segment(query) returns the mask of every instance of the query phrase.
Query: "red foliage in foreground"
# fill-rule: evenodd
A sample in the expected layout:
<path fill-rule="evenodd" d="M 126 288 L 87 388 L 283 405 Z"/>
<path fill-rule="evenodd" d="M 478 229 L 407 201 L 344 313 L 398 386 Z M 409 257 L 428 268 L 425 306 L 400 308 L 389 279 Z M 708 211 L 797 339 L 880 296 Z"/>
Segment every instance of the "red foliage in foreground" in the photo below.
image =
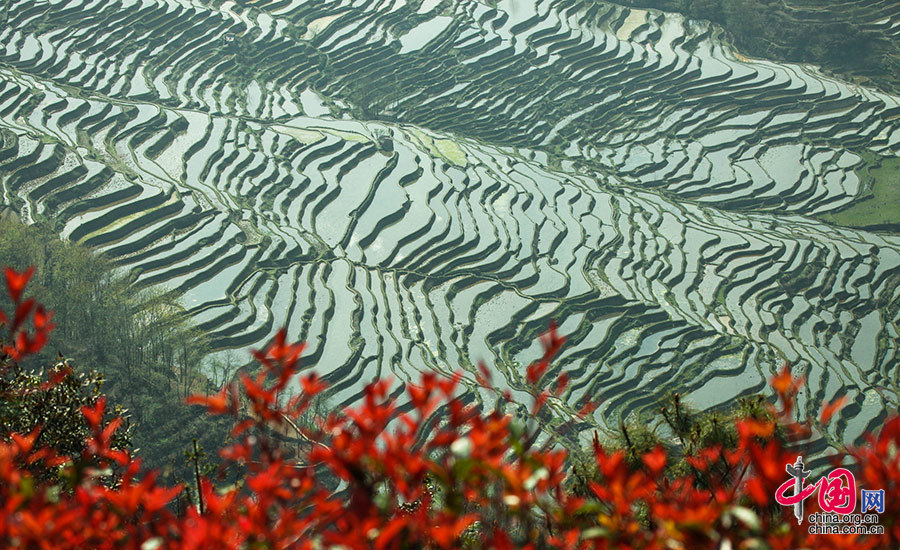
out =
<path fill-rule="evenodd" d="M 525 443 L 530 437 L 501 412 L 485 413 L 454 398 L 457 382 L 424 373 L 420 385 L 407 387 L 411 412 L 400 412 L 385 380 L 366 387 L 364 403 L 324 419 L 320 428 L 303 428 L 297 420 L 324 386 L 315 375 L 298 375 L 298 363 L 303 347 L 286 342 L 283 330 L 266 350 L 255 354 L 262 367 L 258 377 L 245 376 L 216 396 L 191 398 L 214 414 L 235 415 L 235 443 L 221 452 L 224 461 L 241 465 L 245 473 L 241 486 L 219 487 L 202 479 L 199 504 L 178 515 L 171 504 L 184 487 L 161 487 L 152 473 L 141 473 L 140 461 L 110 447 L 119 420 L 102 425 L 104 402 L 82 411 L 92 433 L 82 456 L 66 457 L 34 445 L 38 430 L 0 441 L 0 546 L 19 548 L 394 548 L 774 548 L 900 548 L 900 504 L 894 498 L 900 485 L 900 420 L 892 417 L 868 446 L 847 452 L 856 463 L 860 488 L 885 490 L 881 535 L 808 535 L 808 520 L 798 526 L 791 508 L 774 504 L 774 493 L 788 478 L 784 468 L 797 457 L 780 446 L 774 434 L 779 426 L 788 436 L 808 434 L 810 424 L 786 421 L 799 382 L 786 370 L 771 380 L 783 406 L 775 421 L 741 420 L 737 449 L 707 448 L 688 458 L 693 474 L 674 477 L 665 473 L 670 458 L 661 447 L 645 454 L 637 468 L 629 468 L 624 451 L 608 451 L 594 440 L 597 475 L 574 491 L 565 450 L 537 451 Z M 21 295 L 30 274 L 6 271 L 7 288 L 17 307 L 13 320 L 0 312 L 0 320 L 10 328 L 5 365 L 41 348 L 51 327 L 47 313 Z M 537 383 L 563 341 L 553 330 L 544 339 L 546 355 L 527 370 L 529 382 Z M 33 477 L 34 465 L 60 469 L 67 486 Z M 307 439 L 298 452 L 277 441 L 277 435 L 292 432 Z M 291 382 L 299 380 L 303 392 L 283 400 Z M 816 499 L 808 499 L 805 514 L 817 512 Z M 539 409 L 550 395 L 538 395 L 534 406 Z M 560 393 L 567 383 L 563 378 L 554 387 Z M 483 369 L 478 381 L 488 384 L 487 372 Z M 823 421 L 835 411 L 832 406 L 823 411 Z M 30 315 L 33 331 L 24 328 Z"/>

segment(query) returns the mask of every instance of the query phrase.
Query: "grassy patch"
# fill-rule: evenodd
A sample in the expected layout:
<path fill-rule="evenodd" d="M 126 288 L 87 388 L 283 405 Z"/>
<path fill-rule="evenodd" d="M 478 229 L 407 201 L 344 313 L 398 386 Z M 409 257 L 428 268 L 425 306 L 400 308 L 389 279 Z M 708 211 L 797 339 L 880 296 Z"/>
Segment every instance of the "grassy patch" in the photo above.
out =
<path fill-rule="evenodd" d="M 438 157 L 443 158 L 453 164 L 464 167 L 467 163 L 467 157 L 465 153 L 456 142 L 450 139 L 441 139 L 437 140 L 417 129 L 412 129 L 411 133 L 416 140 L 434 157 Z"/>
<path fill-rule="evenodd" d="M 336 136 L 346 141 L 363 142 L 368 142 L 372 140 L 369 137 L 355 132 L 345 131 L 329 128 L 322 128 L 321 130 Z"/>
<path fill-rule="evenodd" d="M 303 37 L 304 40 L 311 40 L 318 34 L 327 28 L 329 24 L 342 15 L 342 14 L 327 15 L 314 20 L 308 23 L 306 32 Z"/>
<path fill-rule="evenodd" d="M 846 208 L 834 213 L 823 214 L 821 218 L 827 222 L 850 227 L 866 227 L 899 223 L 898 215 L 900 211 L 900 158 L 883 158 L 868 165 L 860 175 L 870 188 L 870 192 L 858 201 Z"/>
<path fill-rule="evenodd" d="M 441 155 L 452 163 L 459 166 L 465 166 L 467 163 L 467 158 L 465 153 L 455 141 L 447 139 L 443 139 L 434 141 L 434 146 Z"/>
<path fill-rule="evenodd" d="M 274 125 L 270 128 L 280 133 L 288 135 L 305 144 L 310 144 L 315 143 L 324 138 L 323 134 L 317 131 L 303 129 L 295 127 L 280 125 Z"/>

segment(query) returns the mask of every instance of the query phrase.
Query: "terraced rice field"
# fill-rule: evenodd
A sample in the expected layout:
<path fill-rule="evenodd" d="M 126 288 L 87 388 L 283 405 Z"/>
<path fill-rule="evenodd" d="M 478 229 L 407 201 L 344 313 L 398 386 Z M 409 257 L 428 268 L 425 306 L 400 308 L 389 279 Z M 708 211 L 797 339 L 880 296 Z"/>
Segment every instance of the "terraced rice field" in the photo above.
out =
<path fill-rule="evenodd" d="M 540 353 L 536 337 L 555 318 L 570 341 L 553 367 L 574 380 L 563 398 L 550 402 L 558 425 L 590 398 L 603 404 L 576 432 L 654 413 L 661 399 L 675 390 L 700 407 L 716 406 L 765 387 L 767 377 L 787 358 L 808 378 L 801 402 L 809 411 L 842 394 L 851 400 L 831 429 L 835 438 L 852 440 L 898 405 L 900 235 L 829 225 L 817 218 L 851 205 L 869 191 L 863 175 L 873 159 L 896 158 L 900 149 L 900 99 L 823 76 L 813 67 L 746 59 L 734 52 L 715 27 L 671 13 L 631 10 L 604 2 L 575 0 L 425 1 L 4 0 L 0 6 L 0 178 L 4 202 L 27 220 L 50 220 L 66 238 L 88 244 L 112 258 L 140 284 L 177 290 L 195 322 L 210 332 L 218 352 L 262 345 L 281 326 L 310 345 L 306 364 L 328 374 L 336 404 L 354 399 L 363 383 L 380 374 L 408 380 L 418 371 L 465 369 L 472 389 L 475 361 L 486 359 L 499 383 L 527 402 L 524 366 Z M 900 10 L 878 10 L 873 26 L 900 32 Z M 490 399 L 484 391 L 469 389 L 469 398 Z"/>

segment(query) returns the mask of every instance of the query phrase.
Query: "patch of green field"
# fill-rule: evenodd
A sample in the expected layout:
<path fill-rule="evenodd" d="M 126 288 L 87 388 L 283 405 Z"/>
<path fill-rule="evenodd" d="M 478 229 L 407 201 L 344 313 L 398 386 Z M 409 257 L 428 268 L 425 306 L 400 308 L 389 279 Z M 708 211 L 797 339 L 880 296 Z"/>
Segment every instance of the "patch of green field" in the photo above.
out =
<path fill-rule="evenodd" d="M 467 157 L 465 153 L 456 142 L 450 139 L 434 139 L 420 130 L 415 128 L 411 130 L 412 136 L 434 157 L 441 157 L 454 164 L 460 166 L 465 166 L 467 163 Z"/>
<path fill-rule="evenodd" d="M 871 191 L 860 200 L 848 207 L 837 212 L 821 215 L 822 219 L 834 224 L 852 227 L 866 227 L 893 224 L 900 224 L 900 158 L 883 158 L 876 164 L 869 164 L 860 176 L 868 181 Z"/>
<path fill-rule="evenodd" d="M 303 37 L 304 40 L 311 40 L 328 26 L 332 22 L 342 14 L 334 14 L 321 17 L 308 23 L 306 32 Z"/>
<path fill-rule="evenodd" d="M 435 140 L 434 144 L 437 150 L 441 155 L 454 164 L 461 166 L 467 165 L 467 157 L 465 153 L 455 141 L 447 139 L 442 139 L 440 140 Z"/>
<path fill-rule="evenodd" d="M 309 130 L 295 127 L 280 125 L 272 125 L 272 129 L 276 131 L 290 136 L 305 144 L 311 144 L 320 140 L 324 137 L 323 134 L 317 131 Z"/>
<path fill-rule="evenodd" d="M 355 132 L 345 131 L 329 128 L 321 128 L 322 131 L 329 133 L 347 141 L 362 142 L 367 142 L 372 140 L 368 137 L 363 135 Z"/>

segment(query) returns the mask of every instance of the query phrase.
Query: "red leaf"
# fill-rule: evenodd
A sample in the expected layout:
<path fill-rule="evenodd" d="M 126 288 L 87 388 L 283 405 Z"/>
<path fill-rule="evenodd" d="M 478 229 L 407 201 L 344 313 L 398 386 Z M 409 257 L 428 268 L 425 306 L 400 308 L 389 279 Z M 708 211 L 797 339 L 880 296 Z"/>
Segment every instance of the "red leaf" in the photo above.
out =
<path fill-rule="evenodd" d="M 5 276 L 8 293 L 14 302 L 18 304 L 20 300 L 22 292 L 34 273 L 34 267 L 30 266 L 25 272 L 19 273 L 10 268 L 5 268 Z"/>
<path fill-rule="evenodd" d="M 115 432 L 122 424 L 124 422 L 121 417 L 117 417 L 110 421 L 110 422 L 104 429 L 101 436 L 103 441 L 107 442 L 111 440 L 112 436 Z"/>
<path fill-rule="evenodd" d="M 69 376 L 73 374 L 73 370 L 68 364 L 63 364 L 51 370 L 47 382 L 41 384 L 40 388 L 45 391 L 58 385 L 62 382 Z"/>
<path fill-rule="evenodd" d="M 2 349 L 3 353 L 9 356 L 14 360 L 17 361 L 21 359 L 21 356 L 15 346 L 3 345 Z"/>
<path fill-rule="evenodd" d="M 771 378 L 771 384 L 774 389 L 780 393 L 786 393 L 789 389 L 792 383 L 793 379 L 790 372 L 790 364 L 785 363 L 781 371 L 775 376 Z"/>
<path fill-rule="evenodd" d="M 476 379 L 481 386 L 487 387 L 491 387 L 492 378 L 492 374 L 484 361 L 480 361 L 477 366 L 479 371 L 480 375 L 476 375 Z"/>
<path fill-rule="evenodd" d="M 531 384 L 537 384 L 537 383 L 549 367 L 549 361 L 545 359 L 529 365 L 526 370 L 526 375 L 527 381 Z"/>
<path fill-rule="evenodd" d="M 43 345 L 44 341 L 33 340 L 28 337 L 27 333 L 23 332 L 19 332 L 15 338 L 14 346 L 5 345 L 3 351 L 9 355 L 13 360 L 18 361 L 33 352 L 40 349 Z"/>
<path fill-rule="evenodd" d="M 275 394 L 273 390 L 266 389 L 262 384 L 258 383 L 248 376 L 244 374 L 240 374 L 240 380 L 243 385 L 245 395 L 253 402 L 260 404 L 270 405 L 275 402 Z"/>
<path fill-rule="evenodd" d="M 185 399 L 185 404 L 195 404 L 205 406 L 212 414 L 224 414 L 227 410 L 227 397 L 223 391 L 221 393 L 210 396 L 191 395 Z"/>
<path fill-rule="evenodd" d="M 761 480 L 757 478 L 752 478 L 745 484 L 745 491 L 755 502 L 758 506 L 766 506 L 771 505 L 772 496 L 765 488 Z"/>
<path fill-rule="evenodd" d="M 438 381 L 437 384 L 442 393 L 447 397 L 450 397 L 455 391 L 463 376 L 461 371 L 457 371 L 448 379 L 443 379 Z"/>
<path fill-rule="evenodd" d="M 747 457 L 742 449 L 738 448 L 733 450 L 724 450 L 725 459 L 728 465 L 733 467 Z"/>
<path fill-rule="evenodd" d="M 512 542 L 507 534 L 502 529 L 496 528 L 493 532 L 492 543 L 494 544 L 491 546 L 497 550 L 512 550 L 513 546 Z"/>
<path fill-rule="evenodd" d="M 118 465 L 123 466 L 127 465 L 131 461 L 128 455 L 125 451 L 119 450 L 106 450 L 103 454 L 105 457 L 117 463 Z"/>
<path fill-rule="evenodd" d="M 570 379 L 567 373 L 562 373 L 558 378 L 554 392 L 555 395 L 560 396 L 567 386 L 568 386 Z"/>
<path fill-rule="evenodd" d="M 555 356 L 565 342 L 566 338 L 558 335 L 557 330 L 558 326 L 555 320 L 551 320 L 548 330 L 541 338 L 542 343 L 545 349 L 544 358 L 546 361 Z"/>
<path fill-rule="evenodd" d="M 307 376 L 300 379 L 302 391 L 309 396 L 317 394 L 327 388 L 327 383 L 321 380 L 321 379 L 317 373 L 312 373 Z"/>
<path fill-rule="evenodd" d="M 654 476 L 658 476 L 662 472 L 666 465 L 667 461 L 667 453 L 661 445 L 657 445 L 655 449 L 643 455 L 642 458 L 643 463 L 648 467 Z"/>
<path fill-rule="evenodd" d="M 24 455 L 30 453 L 39 434 L 40 430 L 39 427 L 33 430 L 29 435 L 23 436 L 16 433 L 11 433 L 10 436 L 13 441 L 19 449 L 19 452 Z"/>
<path fill-rule="evenodd" d="M 295 373 L 298 360 L 305 347 L 305 343 L 291 344 L 287 343 L 286 334 L 286 330 L 282 327 L 276 334 L 273 340 L 264 352 L 254 354 L 267 370 L 272 370 L 280 366 L 279 379 L 275 386 L 277 390 L 284 388 L 291 376 Z"/>
<path fill-rule="evenodd" d="M 39 304 L 35 311 L 33 320 L 35 329 L 39 331 L 49 331 L 56 327 L 54 324 L 50 322 L 53 316 L 53 312 L 49 312 L 45 311 L 44 307 Z"/>
<path fill-rule="evenodd" d="M 426 388 L 419 387 L 412 384 L 408 384 L 408 392 L 413 406 L 419 409 L 424 409 L 430 397 L 430 391 Z"/>
<path fill-rule="evenodd" d="M 236 437 L 252 427 L 257 423 L 253 419 L 248 419 L 236 424 L 232 430 L 232 436 Z"/>
<path fill-rule="evenodd" d="M 29 353 L 36 353 L 42 349 L 45 345 L 47 341 L 48 335 L 47 331 L 41 331 L 36 333 L 34 338 L 31 342 L 31 346 L 29 348 Z"/>
<path fill-rule="evenodd" d="M 163 509 L 172 499 L 182 491 L 182 485 L 177 485 L 171 488 L 155 487 L 149 491 L 143 492 L 141 499 L 145 510 L 150 513 Z"/>
<path fill-rule="evenodd" d="M 775 376 L 770 379 L 771 384 L 778 394 L 784 405 L 786 412 L 788 412 L 793 403 L 792 396 L 796 394 L 802 386 L 804 382 L 803 377 L 795 377 L 791 375 L 791 364 L 786 362 L 783 366 L 781 371 Z"/>
<path fill-rule="evenodd" d="M 821 423 L 824 424 L 828 423 L 832 416 L 846 404 L 847 396 L 843 396 L 829 403 L 825 404 L 822 410 L 820 418 Z"/>
<path fill-rule="evenodd" d="M 380 532 L 375 542 L 375 546 L 376 550 L 381 550 L 388 546 L 394 539 L 406 526 L 408 517 L 404 516 L 399 516 L 390 521 Z"/>
<path fill-rule="evenodd" d="M 14 331 L 20 327 L 25 321 L 27 317 L 35 306 L 36 304 L 35 299 L 30 298 L 21 302 L 17 305 L 11 329 Z"/>
<path fill-rule="evenodd" d="M 549 392 L 545 391 L 542 391 L 537 398 L 534 405 L 533 409 L 533 413 L 536 414 L 541 410 L 550 396 Z"/>
<path fill-rule="evenodd" d="M 599 406 L 599 404 L 593 401 L 587 401 L 580 409 L 577 414 L 581 419 L 585 418 L 593 413 Z"/>
<path fill-rule="evenodd" d="M 97 400 L 95 407 L 85 406 L 81 407 L 81 411 L 91 428 L 95 430 L 99 428 L 105 408 L 106 400 L 105 396 Z"/>
<path fill-rule="evenodd" d="M 24 340 L 24 345 L 21 350 L 23 355 L 30 355 L 38 352 L 45 346 L 47 339 L 47 333 L 42 331 L 36 333 L 33 338 L 26 337 Z"/>
<path fill-rule="evenodd" d="M 775 425 L 773 422 L 759 421 L 752 418 L 747 418 L 735 421 L 735 425 L 742 440 L 746 440 L 752 437 L 758 437 L 764 439 L 770 438 L 774 434 Z"/>
<path fill-rule="evenodd" d="M 685 456 L 685 460 L 694 468 L 701 472 L 705 472 L 709 466 L 709 462 L 700 457 L 694 456 Z"/>

